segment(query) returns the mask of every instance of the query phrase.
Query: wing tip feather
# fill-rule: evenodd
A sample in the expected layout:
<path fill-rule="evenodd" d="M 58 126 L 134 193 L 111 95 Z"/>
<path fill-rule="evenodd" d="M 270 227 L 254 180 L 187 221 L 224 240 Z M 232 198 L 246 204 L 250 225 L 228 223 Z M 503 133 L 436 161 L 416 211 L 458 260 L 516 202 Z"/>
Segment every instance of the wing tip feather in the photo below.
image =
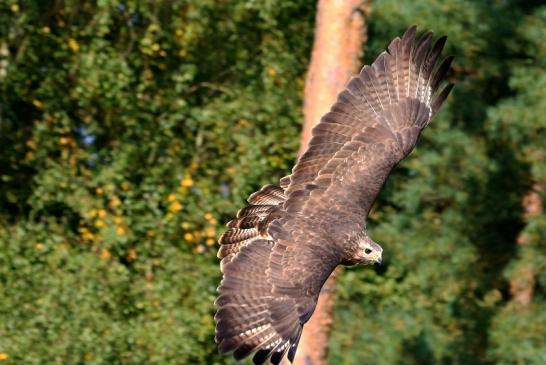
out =
<path fill-rule="evenodd" d="M 453 83 L 449 83 L 442 89 L 438 95 L 434 98 L 431 109 L 432 109 L 432 116 L 436 115 L 447 98 L 451 92 L 454 86 L 454 84 Z"/>

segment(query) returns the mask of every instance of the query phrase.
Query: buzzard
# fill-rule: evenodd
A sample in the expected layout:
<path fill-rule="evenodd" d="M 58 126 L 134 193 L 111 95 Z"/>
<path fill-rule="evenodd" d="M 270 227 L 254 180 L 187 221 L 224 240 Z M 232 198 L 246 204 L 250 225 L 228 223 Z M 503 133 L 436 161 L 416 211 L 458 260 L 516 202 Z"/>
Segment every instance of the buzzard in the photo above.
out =
<path fill-rule="evenodd" d="M 453 86 L 439 87 L 451 64 L 452 57 L 439 61 L 447 37 L 441 37 L 432 44 L 433 34 L 429 31 L 416 40 L 416 29 L 413 25 L 400 37 L 395 38 L 370 66 L 364 66 L 360 73 L 351 79 L 330 110 L 313 129 L 310 144 L 292 170 L 292 174 L 281 179 L 279 185 L 267 185 L 248 197 L 248 205 L 239 211 L 236 218 L 227 224 L 228 229 L 220 238 L 218 255 L 223 278 L 218 289 L 215 338 L 220 352 L 233 351 L 237 361 L 253 353 L 254 364 L 262 364 L 268 360 L 273 364 L 279 364 L 286 355 L 293 361 L 303 327 L 313 314 L 321 288 L 336 266 L 381 263 L 383 248 L 369 237 L 365 224 L 368 213 L 392 169 L 412 151 L 423 128 L 427 126 L 449 94 Z"/>

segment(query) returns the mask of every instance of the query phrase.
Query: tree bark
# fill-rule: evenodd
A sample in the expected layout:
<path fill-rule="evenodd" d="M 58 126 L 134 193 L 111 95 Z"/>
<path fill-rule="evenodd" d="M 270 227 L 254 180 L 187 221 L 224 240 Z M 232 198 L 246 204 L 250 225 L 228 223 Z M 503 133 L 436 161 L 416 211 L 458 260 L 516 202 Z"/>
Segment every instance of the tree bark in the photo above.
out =
<path fill-rule="evenodd" d="M 311 136 L 312 128 L 329 109 L 336 99 L 337 94 L 341 91 L 351 76 L 358 72 L 361 64 L 363 46 L 366 40 L 366 30 L 365 21 L 371 8 L 368 0 L 319 0 L 317 9 L 315 35 L 310 65 L 306 80 L 304 96 L 304 117 L 305 121 L 302 132 L 300 154 L 304 152 Z M 310 320 L 305 326 L 294 363 L 298 365 L 322 365 L 326 363 L 328 343 L 332 320 L 332 311 L 334 303 L 335 272 L 327 281 L 320 295 L 316 309 Z"/>
<path fill-rule="evenodd" d="M 510 281 L 509 284 L 509 288 L 512 303 L 524 310 L 526 308 L 532 303 L 536 281 L 534 270 L 530 267 L 521 267 Z M 543 188 L 537 183 L 533 187 L 524 197 L 522 203 L 525 214 L 524 219 L 527 221 L 534 216 L 542 214 L 543 210 L 543 206 L 540 194 Z M 524 234 L 520 234 L 517 240 L 517 244 L 521 246 L 529 244 Z"/>

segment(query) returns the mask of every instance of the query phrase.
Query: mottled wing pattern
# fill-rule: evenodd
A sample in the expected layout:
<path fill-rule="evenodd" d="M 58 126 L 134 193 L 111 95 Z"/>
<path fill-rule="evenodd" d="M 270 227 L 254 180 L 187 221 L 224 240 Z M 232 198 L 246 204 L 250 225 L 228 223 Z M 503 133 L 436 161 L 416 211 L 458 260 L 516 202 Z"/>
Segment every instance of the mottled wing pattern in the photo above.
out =
<path fill-rule="evenodd" d="M 438 61 L 447 37 L 441 37 L 431 47 L 432 33 L 428 32 L 416 40 L 416 28 L 411 26 L 401 38 L 395 38 L 371 66 L 365 66 L 358 76 L 351 79 L 345 90 L 341 92 L 331 110 L 313 130 L 309 147 L 290 175 L 284 179 L 288 197 L 284 209 L 294 212 L 301 212 L 308 216 L 320 216 L 319 222 L 335 222 L 338 230 L 347 231 L 361 226 L 392 168 L 412 151 L 422 130 L 437 112 L 453 87 L 451 83 L 439 91 L 440 84 L 448 70 L 453 57 Z"/>
<path fill-rule="evenodd" d="M 286 199 L 285 193 L 283 189 L 277 186 L 271 185 L 266 185 L 260 190 L 252 194 L 247 200 L 249 204 L 238 211 L 237 218 L 227 223 L 228 230 L 220 237 L 219 241 L 220 247 L 217 256 L 221 260 L 220 264 L 222 273 L 225 265 L 230 262 L 241 249 L 253 242 L 268 237 L 267 228 L 270 221 L 276 216 Z"/>
<path fill-rule="evenodd" d="M 360 231 L 371 206 L 393 167 L 413 149 L 420 133 L 437 111 L 451 90 L 452 84 L 439 91 L 439 85 L 450 65 L 451 58 L 438 62 L 446 37 L 441 38 L 431 46 L 432 33 L 427 33 L 415 41 L 415 27 L 411 27 L 401 38 L 396 38 L 371 66 L 364 67 L 360 74 L 351 80 L 332 108 L 314 129 L 310 144 L 290 175 L 280 180 L 280 187 L 269 185 L 249 197 L 249 205 L 240 211 L 220 240 L 219 258 L 224 276 L 218 290 L 215 339 L 221 352 L 233 351 L 236 359 L 241 359 L 254 352 L 253 363 L 262 364 L 268 360 L 278 365 L 284 356 L 293 361 L 303 326 L 313 313 L 322 286 L 335 267 L 346 259 L 345 243 L 348 236 Z"/>
<path fill-rule="evenodd" d="M 283 189 L 269 184 L 247 199 L 250 205 L 240 210 L 236 219 L 228 223 L 229 229 L 221 236 L 218 256 L 221 260 L 221 269 L 224 275 L 218 290 L 219 296 L 216 301 L 218 309 L 215 318 L 217 322 L 215 339 L 221 352 L 233 351 L 235 359 L 242 359 L 255 351 L 253 359 L 255 364 L 262 364 L 269 359 L 272 364 L 279 364 L 285 354 L 293 361 L 304 323 L 309 319 L 315 307 L 320 289 L 340 259 L 331 252 L 318 236 L 309 244 L 304 243 L 315 235 L 301 230 L 297 232 L 288 232 L 282 229 L 282 225 L 273 223 L 276 219 L 282 221 L 288 217 L 280 219 L 279 210 L 285 200 Z M 284 245 L 283 242 L 300 242 L 296 249 L 290 245 Z"/>

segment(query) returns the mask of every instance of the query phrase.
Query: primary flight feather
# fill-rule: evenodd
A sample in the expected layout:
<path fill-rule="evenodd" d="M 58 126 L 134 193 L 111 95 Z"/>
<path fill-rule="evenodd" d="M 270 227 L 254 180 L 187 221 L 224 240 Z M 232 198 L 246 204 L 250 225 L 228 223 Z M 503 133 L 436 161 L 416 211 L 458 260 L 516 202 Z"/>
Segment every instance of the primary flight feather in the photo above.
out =
<path fill-rule="evenodd" d="M 220 246 L 218 254 L 223 278 L 218 290 L 215 339 L 221 352 L 233 351 L 237 360 L 254 353 L 254 364 L 262 364 L 268 360 L 273 364 L 279 364 L 286 355 L 293 361 L 303 327 L 313 313 L 322 286 L 337 265 L 371 264 L 382 260 L 382 248 L 368 236 L 365 222 L 371 207 L 392 169 L 413 150 L 419 136 L 446 99 L 453 85 L 448 83 L 440 92 L 439 86 L 450 66 L 452 58 L 439 59 L 447 37 L 440 37 L 432 46 L 432 33 L 426 33 L 416 40 L 416 27 L 410 27 L 401 38 L 396 37 L 371 65 L 363 68 L 359 75 L 352 78 L 331 109 L 314 128 L 309 146 L 293 168 L 292 174 L 281 179 L 279 186 L 267 185 L 247 198 L 249 205 L 239 211 L 236 218 L 227 224 L 229 228 L 219 239 Z"/>

